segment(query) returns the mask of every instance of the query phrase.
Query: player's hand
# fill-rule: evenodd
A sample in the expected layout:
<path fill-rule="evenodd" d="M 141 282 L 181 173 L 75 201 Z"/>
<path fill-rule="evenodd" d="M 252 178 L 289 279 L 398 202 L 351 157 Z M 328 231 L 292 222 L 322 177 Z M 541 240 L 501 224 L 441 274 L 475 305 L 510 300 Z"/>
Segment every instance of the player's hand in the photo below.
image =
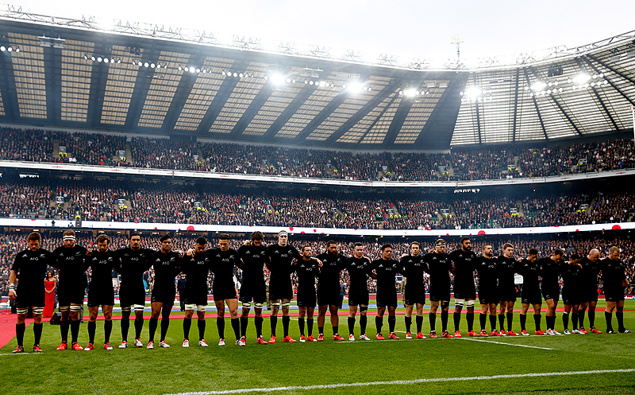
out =
<path fill-rule="evenodd" d="M 249 240 L 245 240 L 247 241 L 244 241 L 243 245 L 246 246 L 250 246 L 251 244 Z"/>
<path fill-rule="evenodd" d="M 87 250 L 85 255 L 90 257 L 91 255 L 92 257 L 92 250 Z"/>
<path fill-rule="evenodd" d="M 17 298 L 17 294 L 15 290 L 14 289 L 10 289 L 9 292 L 9 299 L 13 300 Z"/>
<path fill-rule="evenodd" d="M 193 257 L 194 253 L 194 250 L 192 249 L 188 249 L 186 255 L 189 257 Z"/>

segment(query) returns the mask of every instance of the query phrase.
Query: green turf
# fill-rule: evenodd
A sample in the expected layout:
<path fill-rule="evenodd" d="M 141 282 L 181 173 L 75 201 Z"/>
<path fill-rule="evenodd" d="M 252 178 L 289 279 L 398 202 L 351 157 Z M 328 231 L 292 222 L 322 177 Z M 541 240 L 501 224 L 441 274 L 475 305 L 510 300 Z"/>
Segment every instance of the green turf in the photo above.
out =
<path fill-rule="evenodd" d="M 0 350 L 6 371 L 0 376 L 0 388 L 19 393 L 41 392 L 67 394 L 95 393 L 91 381 L 99 393 L 178 393 L 192 391 L 212 391 L 245 388 L 265 388 L 350 383 L 554 372 L 564 372 L 635 368 L 635 335 L 578 335 L 551 337 L 504 337 L 473 340 L 459 339 L 402 340 L 397 341 L 343 342 L 326 341 L 321 343 L 256 345 L 253 320 L 249 323 L 248 346 L 239 348 L 232 344 L 233 334 L 228 318 L 226 326 L 227 347 L 219 347 L 215 319 L 208 319 L 206 336 L 210 347 L 205 349 L 193 345 L 188 350 L 179 346 L 182 340 L 182 319 L 173 319 L 167 340 L 173 347 L 169 349 L 133 349 L 107 351 L 100 349 L 89 352 L 55 351 L 59 338 L 59 328 L 45 324 L 41 345 L 44 351 L 43 355 L 32 355 L 28 346 L 25 355 L 7 355 L 15 346 L 15 340 Z M 635 393 L 635 372 L 582 375 L 512 378 L 390 385 L 380 385 L 285 391 L 291 393 L 350 393 L 524 393 L 528 392 L 571 393 Z M 635 330 L 635 311 L 626 311 L 625 317 L 626 326 Z M 115 321 L 112 338 L 115 347 L 120 340 L 119 321 Z M 99 321 L 97 327 L 97 344 L 103 340 L 103 322 Z M 598 310 L 597 327 L 605 330 L 604 314 Z M 85 345 L 87 338 L 86 325 L 81 325 L 80 343 Z M 397 331 L 405 331 L 403 315 L 397 317 Z M 297 320 L 291 320 L 292 337 L 298 338 Z M 340 333 L 347 333 L 346 317 L 340 317 Z M 374 317 L 369 317 L 368 334 L 374 336 Z M 30 326 L 26 331 L 25 344 L 32 344 L 32 331 Z M 193 322 L 190 339 L 196 339 L 197 328 Z M 278 320 L 278 340 L 282 338 L 282 321 Z M 264 333 L 269 336 L 269 321 L 265 318 Z M 146 344 L 148 325 L 146 321 L 142 338 Z M 635 301 L 627 301 L 626 309 L 635 309 Z M 424 333 L 429 331 L 427 315 L 424 319 Z M 327 316 L 326 336 L 330 337 L 331 331 Z M 556 328 L 563 329 L 559 312 Z M 522 345 L 547 348 L 551 350 L 513 346 Z M 520 329 L 516 313 L 514 329 Z M 533 320 L 528 319 L 528 328 L 533 330 Z M 130 339 L 134 333 L 134 326 L 131 321 Z M 463 318 L 461 327 L 465 331 L 466 322 Z M 384 322 L 384 335 L 388 329 Z"/>

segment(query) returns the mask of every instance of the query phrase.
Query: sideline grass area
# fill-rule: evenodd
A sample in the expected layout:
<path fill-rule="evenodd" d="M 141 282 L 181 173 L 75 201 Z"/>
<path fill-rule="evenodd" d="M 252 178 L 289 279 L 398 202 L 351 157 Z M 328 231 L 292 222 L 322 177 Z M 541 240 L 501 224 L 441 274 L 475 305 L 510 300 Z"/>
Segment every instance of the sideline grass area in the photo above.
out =
<path fill-rule="evenodd" d="M 176 319 L 171 322 L 167 340 L 173 347 L 169 349 L 133 349 L 107 351 L 100 349 L 90 352 L 54 351 L 59 342 L 59 328 L 45 324 L 42 341 L 43 355 L 33 355 L 28 346 L 25 355 L 8 355 L 15 346 L 15 340 L 0 350 L 0 359 L 6 368 L 0 379 L 0 388 L 19 393 L 47 392 L 51 394 L 124 393 L 170 393 L 368 382 L 535 373 L 627 369 L 635 369 L 635 335 L 578 335 L 551 337 L 502 337 L 479 340 L 449 339 L 403 340 L 396 341 L 334 342 L 330 339 L 321 343 L 281 344 L 282 322 L 278 322 L 278 344 L 262 346 L 256 345 L 253 320 L 248 335 L 248 346 L 239 348 L 233 345 L 233 334 L 227 318 L 226 332 L 228 346 L 217 347 L 216 319 L 208 319 L 206 336 L 210 347 L 206 349 L 193 346 L 186 350 L 179 346 L 182 340 L 182 320 Z M 319 394 L 336 393 L 359 394 L 390 393 L 504 393 L 544 391 L 571 393 L 635 393 L 635 372 L 631 372 L 422 383 L 385 386 L 359 386 L 330 389 L 294 390 L 289 392 Z M 635 329 L 635 311 L 627 311 L 624 316 L 627 328 Z M 115 321 L 112 338 L 114 346 L 120 341 L 119 321 Z M 596 327 L 605 330 L 604 314 L 598 310 Z M 98 345 L 103 340 L 103 321 L 97 324 Z M 81 326 L 80 341 L 83 346 L 87 340 L 86 325 Z M 298 338 L 297 320 L 291 320 L 292 337 Z M 340 317 L 340 333 L 347 333 L 346 317 Z M 30 326 L 26 331 L 25 344 L 32 344 L 32 331 Z M 404 331 L 403 316 L 397 316 L 397 331 Z M 367 334 L 374 335 L 374 319 L 370 316 Z M 626 301 L 626 309 L 635 309 L 635 301 Z M 269 321 L 265 318 L 264 333 L 269 336 Z M 148 323 L 146 321 L 142 338 L 146 344 Z M 424 332 L 429 332 L 427 315 L 424 320 Z M 327 316 L 326 336 L 332 335 Z M 514 345 L 536 346 L 550 349 L 518 347 Z M 198 335 L 195 322 L 190 334 Z M 514 329 L 520 327 L 516 313 Z M 533 321 L 528 319 L 528 328 L 533 330 Z M 557 328 L 563 327 L 558 313 Z M 466 324 L 463 318 L 461 327 L 465 331 Z M 384 318 L 384 335 L 388 328 Z M 132 322 L 130 339 L 134 333 Z"/>

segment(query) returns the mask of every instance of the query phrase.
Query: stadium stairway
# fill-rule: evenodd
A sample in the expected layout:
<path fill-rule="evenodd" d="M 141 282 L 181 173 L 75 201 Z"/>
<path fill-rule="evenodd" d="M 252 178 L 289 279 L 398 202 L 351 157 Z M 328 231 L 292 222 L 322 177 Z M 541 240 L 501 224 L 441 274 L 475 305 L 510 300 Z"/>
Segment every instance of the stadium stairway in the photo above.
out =
<path fill-rule="evenodd" d="M 134 165 L 134 161 L 132 157 L 131 148 L 130 142 L 126 142 L 125 146 L 126 164 Z"/>
<path fill-rule="evenodd" d="M 52 157 L 54 158 L 58 158 L 59 156 L 59 141 L 60 140 L 56 139 L 54 140 L 53 141 L 53 150 Z"/>

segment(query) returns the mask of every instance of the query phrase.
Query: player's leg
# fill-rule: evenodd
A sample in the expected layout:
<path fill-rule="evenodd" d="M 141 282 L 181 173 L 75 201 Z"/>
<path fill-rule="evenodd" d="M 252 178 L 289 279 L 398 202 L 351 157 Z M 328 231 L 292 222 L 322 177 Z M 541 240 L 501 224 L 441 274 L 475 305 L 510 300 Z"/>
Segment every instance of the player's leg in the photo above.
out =
<path fill-rule="evenodd" d="M 143 315 L 145 304 L 145 299 L 143 305 L 142 303 L 134 304 L 133 309 L 134 309 L 135 319 L 134 323 L 135 329 L 135 347 L 139 348 L 143 346 L 141 339 L 141 333 L 143 328 L 144 320 Z"/>
<path fill-rule="evenodd" d="M 87 328 L 89 336 L 89 343 L 85 349 L 89 351 L 94 349 L 95 338 L 96 328 L 96 321 L 98 314 L 99 306 L 88 306 L 89 314 L 89 321 L 87 325 Z"/>
<path fill-rule="evenodd" d="M 455 298 L 455 307 L 453 317 L 454 324 L 455 330 L 455 336 L 457 337 L 461 337 L 460 330 L 460 323 L 461 315 L 463 307 L 465 304 L 465 299 L 461 298 Z"/>
<path fill-rule="evenodd" d="M 480 301 L 481 307 L 481 311 L 479 316 L 479 320 L 481 329 L 480 336 L 488 336 L 486 328 L 487 319 L 489 311 L 489 303 L 488 303 L 481 297 Z"/>
<path fill-rule="evenodd" d="M 534 319 L 536 331 L 535 334 L 539 335 L 543 335 L 544 333 L 541 329 L 541 310 L 542 304 L 540 303 L 533 303 L 534 315 Z"/>
<path fill-rule="evenodd" d="M 304 306 L 300 306 L 300 302 L 298 302 L 298 323 L 300 334 L 300 342 L 304 342 L 306 341 L 305 332 L 305 321 L 306 307 Z"/>
<path fill-rule="evenodd" d="M 32 306 L 34 325 L 33 327 L 34 339 L 33 351 L 37 353 L 41 353 L 42 351 L 39 345 L 41 338 L 43 326 L 42 319 L 43 314 L 44 306 Z"/>
<path fill-rule="evenodd" d="M 165 342 L 169 326 L 170 320 L 170 315 L 173 307 L 173 303 L 163 303 L 161 311 L 161 330 L 160 347 L 167 348 L 171 347 Z"/>
<path fill-rule="evenodd" d="M 163 302 L 157 302 L 153 301 L 151 304 L 151 317 L 149 323 L 149 335 L 148 348 L 153 348 L 154 339 L 158 323 L 159 316 L 163 307 Z"/>
<path fill-rule="evenodd" d="M 252 299 L 251 297 L 248 299 L 241 294 L 240 302 L 241 300 L 242 308 L 240 318 L 241 334 L 241 338 L 244 337 L 246 338 L 246 334 L 248 326 L 248 319 L 251 308 L 251 303 Z M 242 293 L 242 288 L 241 291 Z"/>
<path fill-rule="evenodd" d="M 571 306 L 571 318 L 573 331 L 572 332 L 576 334 L 581 334 L 583 333 L 579 331 L 578 326 L 578 322 L 579 314 L 578 316 L 579 310 L 579 305 L 577 302 L 573 302 L 575 303 Z"/>
<path fill-rule="evenodd" d="M 281 299 L 277 299 L 272 298 L 271 300 L 270 298 L 271 306 L 270 322 L 271 328 L 271 337 L 268 343 L 276 343 L 276 328 L 277 324 L 278 314 L 281 304 Z"/>
<path fill-rule="evenodd" d="M 500 300 L 499 303 L 498 322 L 499 320 L 500 333 L 502 334 L 506 334 L 504 323 L 505 323 L 505 316 L 507 305 L 506 301 Z"/>
<path fill-rule="evenodd" d="M 578 312 L 578 321 L 580 330 L 586 332 L 584 329 L 584 319 L 587 308 L 590 302 L 586 301 L 582 301 L 579 307 Z"/>
<path fill-rule="evenodd" d="M 197 304 L 196 308 L 197 318 L 197 323 L 199 335 L 199 340 L 198 345 L 202 347 L 206 347 L 208 346 L 205 339 L 206 321 L 205 315 L 206 311 L 207 305 L 203 304 Z M 224 345 L 224 343 L 222 344 L 219 343 L 219 345 Z M 223 313 L 224 316 L 224 310 Z M 223 322 L 224 325 L 224 319 Z M 220 339 L 223 340 L 223 338 Z"/>
<path fill-rule="evenodd" d="M 350 295 L 349 298 L 349 309 L 348 320 L 349 336 L 349 340 L 354 341 L 355 337 L 354 336 L 354 329 L 356 320 L 356 316 L 358 307 L 357 305 L 351 305 Z"/>
<path fill-rule="evenodd" d="M 406 332 L 406 338 L 411 338 L 410 334 L 411 330 L 412 318 L 412 313 L 414 309 L 414 304 L 406 304 L 405 317 L 404 322 L 405 320 Z"/>
<path fill-rule="evenodd" d="M 618 323 L 618 332 L 623 333 L 632 333 L 632 332 L 624 327 L 623 318 L 624 299 L 621 299 L 616 302 L 616 316 Z"/>
<path fill-rule="evenodd" d="M 129 330 L 130 320 L 129 318 L 131 314 L 132 310 L 132 304 L 121 304 L 121 328 L 122 342 L 119 347 L 120 349 L 127 348 L 127 338 Z"/>
<path fill-rule="evenodd" d="M 24 307 L 18 304 L 17 310 L 16 329 L 16 334 L 17 346 L 13 353 L 17 353 L 24 352 L 24 340 L 25 326 L 26 328 L 25 322 L 28 312 L 28 306 Z"/>
<path fill-rule="evenodd" d="M 184 340 L 182 346 L 185 347 L 189 347 L 189 333 L 190 333 L 192 317 L 197 306 L 195 304 L 185 303 L 185 317 L 183 321 L 183 328 Z"/>
<path fill-rule="evenodd" d="M 219 342 L 222 341 L 224 342 L 225 336 L 225 323 L 224 319 L 225 311 L 225 304 L 223 299 L 219 300 L 214 301 L 217 311 L 217 320 L 216 320 L 218 335 L 219 333 Z"/>
<path fill-rule="evenodd" d="M 452 337 L 447 330 L 448 321 L 449 315 L 449 300 L 442 300 L 440 305 L 442 309 L 441 313 L 442 329 L 442 336 L 450 338 L 451 337 Z"/>
<path fill-rule="evenodd" d="M 616 307 L 616 302 L 612 300 L 611 301 L 607 300 L 606 303 L 605 316 L 607 328 L 606 332 L 610 334 L 612 334 L 617 333 L 613 330 L 612 323 L 612 314 Z"/>
<path fill-rule="evenodd" d="M 514 336 L 517 334 L 512 330 L 513 322 L 514 307 L 515 301 L 513 300 L 509 300 L 507 301 L 506 302 L 506 307 L 507 331 L 507 335 L 511 335 Z"/>
<path fill-rule="evenodd" d="M 380 305 L 379 298 L 378 300 L 378 308 L 376 317 L 375 322 L 376 320 L 376 333 L 377 331 L 376 338 L 379 340 L 383 340 L 384 338 L 381 332 L 383 324 L 383 316 L 387 307 L 384 305 Z"/>
<path fill-rule="evenodd" d="M 318 341 L 322 341 L 324 338 L 324 331 L 325 317 L 328 307 L 328 305 L 318 305 L 318 316 L 317 320 L 318 330 Z"/>
<path fill-rule="evenodd" d="M 436 315 L 439 305 L 439 301 L 431 298 L 431 306 L 429 316 L 430 331 L 432 339 L 437 337 L 436 332 Z"/>
<path fill-rule="evenodd" d="M 416 303 L 416 319 L 417 333 L 416 338 L 419 339 L 425 339 L 425 337 L 422 332 L 423 316 L 423 311 L 424 303 Z"/>
<path fill-rule="evenodd" d="M 308 306 L 307 309 L 307 340 L 312 342 L 317 340 L 313 337 L 314 314 L 315 306 Z"/>
<path fill-rule="evenodd" d="M 589 326 L 591 330 L 591 332 L 598 333 L 602 333 L 598 330 L 593 331 L 595 328 L 595 323 L 596 311 L 597 301 L 590 301 L 589 304 L 589 309 L 588 313 L 589 321 Z"/>
<path fill-rule="evenodd" d="M 109 350 L 109 351 L 113 349 L 110 343 L 110 337 L 112 332 L 112 328 L 113 324 L 112 319 L 113 305 L 102 305 L 102 311 L 104 318 L 104 349 Z"/>
<path fill-rule="evenodd" d="M 283 327 L 284 337 L 283 341 L 293 343 L 298 342 L 291 338 L 289 334 L 290 318 L 289 312 L 290 304 L 290 299 L 282 299 L 281 308 L 282 306 L 282 315 Z"/>
<path fill-rule="evenodd" d="M 77 303 L 71 302 L 70 305 L 70 314 L 69 314 L 71 334 L 72 346 L 74 350 L 84 350 L 78 343 L 79 328 L 80 326 L 79 315 L 82 308 L 82 303 Z M 83 291 L 82 294 L 83 297 Z"/>
<path fill-rule="evenodd" d="M 468 336 L 474 336 L 476 335 L 473 329 L 474 319 L 475 299 L 471 298 L 467 298 L 465 303 L 466 303 L 467 312 L 466 313 L 466 318 L 468 329 Z"/>
<path fill-rule="evenodd" d="M 397 340 L 400 338 L 395 335 L 396 317 L 395 313 L 396 309 L 396 305 L 390 305 L 386 308 L 388 309 L 388 313 L 389 333 L 390 331 L 389 337 L 390 339 Z"/>
<path fill-rule="evenodd" d="M 344 339 L 340 337 L 338 332 L 339 328 L 339 321 L 338 310 L 339 306 L 337 305 L 329 305 L 330 317 L 330 319 L 333 331 L 333 339 L 336 340 L 344 340 Z"/>
<path fill-rule="evenodd" d="M 255 323 L 257 338 L 257 342 L 260 344 L 267 344 L 262 334 L 262 326 L 264 320 L 262 316 L 262 312 L 264 305 L 262 302 L 254 302 L 255 320 L 254 318 Z"/>
<path fill-rule="evenodd" d="M 243 342 L 239 339 L 241 338 L 240 333 L 240 323 L 238 317 L 238 301 L 236 298 L 224 299 L 230 314 L 231 325 L 235 335 L 237 345 L 244 346 L 244 344 L 238 344 Z"/>
<path fill-rule="evenodd" d="M 68 349 L 68 333 L 70 325 L 70 303 L 64 295 L 60 295 L 59 300 L 60 298 L 59 307 L 59 312 L 61 313 L 60 326 L 61 343 L 57 349 L 59 351 Z"/>
<path fill-rule="evenodd" d="M 490 335 L 496 336 L 500 336 L 500 334 L 496 329 L 496 319 L 497 307 L 497 303 L 490 303 L 489 306 L 489 317 L 491 330 Z"/>

